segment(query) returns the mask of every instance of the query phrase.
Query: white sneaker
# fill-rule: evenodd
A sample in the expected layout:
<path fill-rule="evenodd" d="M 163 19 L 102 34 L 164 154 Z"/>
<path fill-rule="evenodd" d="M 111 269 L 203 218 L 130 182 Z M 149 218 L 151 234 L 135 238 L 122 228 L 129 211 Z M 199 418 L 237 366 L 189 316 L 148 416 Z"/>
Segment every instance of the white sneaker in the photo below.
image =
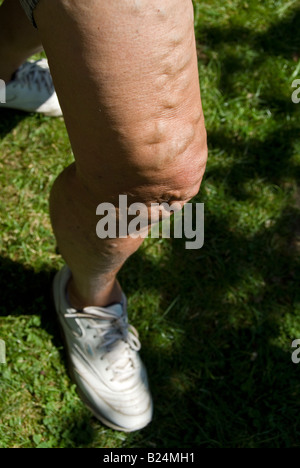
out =
<path fill-rule="evenodd" d="M 67 350 L 71 374 L 78 388 L 78 392 L 86 405 L 101 422 L 114 429 L 129 432 L 141 429 L 147 425 L 152 419 L 152 401 L 148 385 L 146 370 L 138 355 L 140 344 L 137 331 L 128 322 L 126 311 L 126 298 L 123 293 L 123 304 L 115 304 L 106 308 L 98 307 L 87 307 L 82 311 L 78 311 L 70 306 L 66 298 L 66 287 L 71 275 L 70 269 L 66 265 L 55 277 L 53 287 L 55 305 L 64 337 Z"/>
<path fill-rule="evenodd" d="M 16 72 L 13 78 L 6 86 L 6 103 L 1 103 L 0 107 L 16 109 L 24 111 L 41 113 L 47 116 L 57 117 L 62 116 L 62 112 L 60 106 L 54 87 L 47 60 L 42 59 L 37 61 L 29 61 L 24 63 Z"/>

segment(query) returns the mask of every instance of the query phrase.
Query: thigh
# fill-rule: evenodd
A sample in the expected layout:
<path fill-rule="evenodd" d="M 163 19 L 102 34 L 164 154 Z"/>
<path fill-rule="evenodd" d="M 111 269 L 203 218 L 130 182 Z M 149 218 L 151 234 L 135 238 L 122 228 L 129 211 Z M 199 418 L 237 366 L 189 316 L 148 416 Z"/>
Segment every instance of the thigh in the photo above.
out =
<path fill-rule="evenodd" d="M 138 166 L 141 173 L 156 174 L 158 167 L 161 173 L 167 172 L 175 160 L 178 165 L 186 163 L 184 154 L 196 154 L 193 145 L 199 150 L 197 163 L 200 167 L 205 158 L 205 134 L 200 95 L 193 21 L 193 8 L 191 0 L 55 0 L 41 0 L 35 12 L 35 19 L 51 67 L 51 71 L 64 115 L 78 169 L 86 178 L 95 178 L 95 174 L 114 174 L 114 181 L 121 193 L 125 175 L 133 172 L 132 168 Z"/>

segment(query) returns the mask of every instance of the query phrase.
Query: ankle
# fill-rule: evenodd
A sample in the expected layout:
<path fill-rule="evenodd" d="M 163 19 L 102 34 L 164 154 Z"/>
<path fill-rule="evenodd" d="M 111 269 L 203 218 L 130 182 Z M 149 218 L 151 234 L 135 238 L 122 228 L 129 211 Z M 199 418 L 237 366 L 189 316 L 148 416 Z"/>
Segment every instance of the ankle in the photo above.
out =
<path fill-rule="evenodd" d="M 105 307 L 113 303 L 121 302 L 122 298 L 122 290 L 119 282 L 115 279 L 113 283 L 110 284 L 105 287 L 88 294 L 82 294 L 77 287 L 72 276 L 67 286 L 67 295 L 70 305 L 76 309 L 82 310 L 84 308 L 89 306 L 100 307 Z"/>

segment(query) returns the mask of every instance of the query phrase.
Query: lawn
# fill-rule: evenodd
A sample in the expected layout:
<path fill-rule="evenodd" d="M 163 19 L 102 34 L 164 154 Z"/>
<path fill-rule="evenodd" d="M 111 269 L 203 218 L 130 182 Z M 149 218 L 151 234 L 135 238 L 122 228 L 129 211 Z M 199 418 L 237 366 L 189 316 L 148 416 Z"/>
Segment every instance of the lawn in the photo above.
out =
<path fill-rule="evenodd" d="M 150 448 L 259 448 L 300 447 L 300 366 L 291 362 L 292 340 L 300 338 L 300 184 L 300 104 L 292 103 L 293 81 L 300 77 L 300 4 L 292 0 L 194 0 L 195 21 L 201 90 L 208 134 L 209 161 L 201 189 L 193 201 L 205 203 L 205 244 L 200 250 L 185 250 L 185 239 L 147 239 L 142 247 L 126 264 L 119 278 L 128 296 L 130 320 L 139 331 L 143 345 L 142 357 L 147 366 L 155 405 L 154 420 L 145 430 L 130 434 L 113 431 L 100 424 L 82 404 L 68 375 L 63 347 L 56 325 L 50 294 L 51 278 L 64 263 L 57 253 L 48 215 L 48 199 L 51 186 L 56 177 L 73 159 L 63 120 L 0 109 L 0 230 L 0 276 L 1 292 L 0 315 L 0 337 L 6 342 L 7 364 L 0 364 L 0 447 L 126 448 L 141 447 Z"/>

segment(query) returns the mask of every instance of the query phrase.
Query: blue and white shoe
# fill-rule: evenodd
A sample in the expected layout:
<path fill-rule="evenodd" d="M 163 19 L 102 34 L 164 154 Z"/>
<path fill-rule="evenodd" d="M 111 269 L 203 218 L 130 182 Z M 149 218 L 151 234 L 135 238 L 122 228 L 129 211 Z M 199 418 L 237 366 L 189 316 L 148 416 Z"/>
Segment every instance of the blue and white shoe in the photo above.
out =
<path fill-rule="evenodd" d="M 29 61 L 24 63 L 15 73 L 12 80 L 6 84 L 5 91 L 6 98 L 4 103 L 0 103 L 0 108 L 8 108 L 20 110 L 28 112 L 35 112 L 43 114 L 47 116 L 57 117 L 62 116 L 62 112 L 60 106 L 54 87 L 47 60 L 42 59 L 37 61 Z"/>

